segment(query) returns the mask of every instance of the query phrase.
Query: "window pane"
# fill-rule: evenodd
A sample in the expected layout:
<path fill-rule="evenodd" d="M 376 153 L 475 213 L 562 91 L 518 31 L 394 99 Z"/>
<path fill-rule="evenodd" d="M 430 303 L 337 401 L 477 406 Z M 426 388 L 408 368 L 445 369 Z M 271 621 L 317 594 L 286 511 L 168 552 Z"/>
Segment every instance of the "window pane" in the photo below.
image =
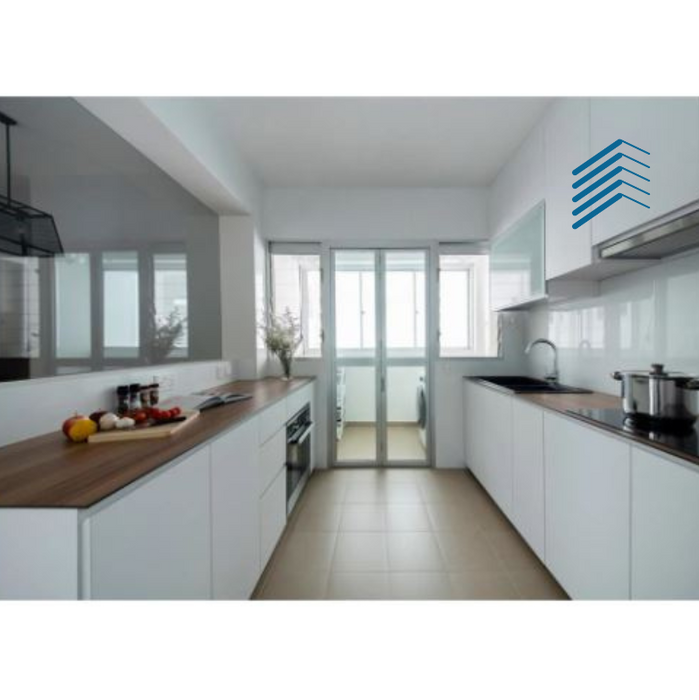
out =
<path fill-rule="evenodd" d="M 74 358 L 89 358 L 91 354 L 91 282 L 90 255 L 77 253 L 54 258 L 56 316 L 55 325 L 56 341 L 56 356 L 61 359 Z"/>
<path fill-rule="evenodd" d="M 424 357 L 426 346 L 426 298 L 425 271 L 427 259 L 425 251 L 386 251 L 385 256 L 386 267 L 385 280 L 386 311 L 385 318 L 387 354 L 391 358 Z"/>
<path fill-rule="evenodd" d="M 358 251 L 338 251 L 334 255 L 335 336 L 336 340 L 336 350 L 338 357 L 370 357 L 374 355 L 376 345 L 375 330 L 375 256 L 374 252 Z"/>
<path fill-rule="evenodd" d="M 299 356 L 320 356 L 322 335 L 320 255 L 311 254 L 295 254 L 273 253 L 271 257 L 272 273 L 272 303 L 274 313 L 279 315 L 288 310 L 300 321 L 303 335 L 303 342 L 299 352 Z"/>
<path fill-rule="evenodd" d="M 38 358 L 40 354 L 40 313 L 39 262 L 38 258 L 28 258 L 0 256 L 0 359 L 6 360 L 0 373 L 3 378 L 24 379 L 30 376 L 28 359 Z"/>
<path fill-rule="evenodd" d="M 138 253 L 134 252 L 111 252 L 103 254 L 104 322 L 104 341 L 105 355 L 109 357 L 137 357 L 139 353 L 140 338 Z"/>
<path fill-rule="evenodd" d="M 499 324 L 497 314 L 490 311 L 489 260 L 488 255 L 440 254 L 439 299 L 440 357 L 494 357 L 499 355 Z"/>
<path fill-rule="evenodd" d="M 188 304 L 187 281 L 187 263 L 186 254 L 182 253 L 175 254 L 155 254 L 153 258 L 154 268 L 154 296 L 156 323 L 159 327 L 173 323 L 182 322 L 182 331 L 174 343 L 174 349 L 171 354 L 184 356 L 188 347 Z"/>

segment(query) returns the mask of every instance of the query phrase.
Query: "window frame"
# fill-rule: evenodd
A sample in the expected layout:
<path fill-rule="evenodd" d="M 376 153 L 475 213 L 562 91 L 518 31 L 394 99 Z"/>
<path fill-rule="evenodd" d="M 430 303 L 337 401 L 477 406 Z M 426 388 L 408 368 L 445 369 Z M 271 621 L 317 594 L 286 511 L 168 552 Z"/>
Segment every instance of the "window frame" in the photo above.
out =
<path fill-rule="evenodd" d="M 474 256 L 479 255 L 490 256 L 489 241 L 475 241 L 460 243 L 441 243 L 436 246 L 436 299 L 435 310 L 437 315 L 436 352 L 435 359 L 440 360 L 454 360 L 458 361 L 475 360 L 502 359 L 503 355 L 502 330 L 502 314 L 489 308 L 485 311 L 492 316 L 494 324 L 495 346 L 493 353 L 484 355 L 482 352 L 471 354 L 454 354 L 455 351 L 465 351 L 476 348 L 477 344 L 476 322 L 478 295 L 475 265 L 471 264 L 466 268 L 469 272 L 468 329 L 470 344 L 468 348 L 450 348 L 452 354 L 443 354 L 443 350 L 448 349 L 442 347 L 442 312 L 441 308 L 442 292 L 442 284 L 441 280 L 442 270 L 441 260 L 443 256 Z M 488 285 L 483 285 L 485 293 L 489 296 L 490 290 Z"/>
<path fill-rule="evenodd" d="M 274 314 L 278 313 L 276 306 L 273 257 L 286 255 L 291 256 L 316 256 L 318 260 L 319 282 L 319 300 L 320 343 L 317 351 L 313 350 L 309 355 L 306 340 L 308 336 L 309 318 L 307 311 L 304 315 L 304 309 L 308 310 L 310 295 L 307 278 L 304 282 L 299 281 L 301 314 L 300 322 L 304 340 L 301 346 L 302 352 L 296 355 L 294 360 L 323 360 L 325 348 L 325 334 L 323 325 L 324 317 L 324 302 L 323 298 L 324 282 L 323 256 L 320 243 L 304 242 L 288 243 L 284 242 L 268 241 L 267 247 L 266 276 L 266 298 L 265 303 L 266 311 Z"/>

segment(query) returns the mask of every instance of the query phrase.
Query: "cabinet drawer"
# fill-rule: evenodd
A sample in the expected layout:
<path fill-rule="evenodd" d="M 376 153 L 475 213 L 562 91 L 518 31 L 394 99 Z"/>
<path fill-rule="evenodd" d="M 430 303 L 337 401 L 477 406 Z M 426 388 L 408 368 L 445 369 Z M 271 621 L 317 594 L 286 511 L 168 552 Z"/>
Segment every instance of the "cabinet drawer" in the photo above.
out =
<path fill-rule="evenodd" d="M 286 433 L 284 429 L 281 429 L 260 448 L 258 473 L 259 475 L 259 495 L 263 494 L 278 475 L 280 471 L 284 470 L 286 454 Z"/>
<path fill-rule="evenodd" d="M 259 443 L 261 446 L 277 433 L 276 432 L 286 424 L 286 404 L 283 399 L 259 414 L 258 421 Z"/>
<path fill-rule="evenodd" d="M 313 391 L 313 384 L 310 384 L 288 396 L 286 400 L 286 412 L 287 420 L 291 418 L 307 404 L 312 401 Z"/>
<path fill-rule="evenodd" d="M 286 525 L 286 473 L 282 471 L 271 484 L 260 500 L 260 557 L 262 568 L 265 567 Z"/>

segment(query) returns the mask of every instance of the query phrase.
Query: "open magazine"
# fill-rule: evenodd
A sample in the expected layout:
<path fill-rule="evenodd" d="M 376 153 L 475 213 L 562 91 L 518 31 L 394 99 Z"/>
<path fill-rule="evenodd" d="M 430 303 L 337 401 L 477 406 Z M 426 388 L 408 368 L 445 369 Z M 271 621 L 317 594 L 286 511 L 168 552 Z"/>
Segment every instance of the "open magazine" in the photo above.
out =
<path fill-rule="evenodd" d="M 196 410 L 203 411 L 217 406 L 229 404 L 247 400 L 251 398 L 251 394 L 237 393 L 236 392 L 221 394 L 192 394 L 172 397 L 161 403 L 161 407 L 164 408 L 178 406 L 183 410 Z"/>

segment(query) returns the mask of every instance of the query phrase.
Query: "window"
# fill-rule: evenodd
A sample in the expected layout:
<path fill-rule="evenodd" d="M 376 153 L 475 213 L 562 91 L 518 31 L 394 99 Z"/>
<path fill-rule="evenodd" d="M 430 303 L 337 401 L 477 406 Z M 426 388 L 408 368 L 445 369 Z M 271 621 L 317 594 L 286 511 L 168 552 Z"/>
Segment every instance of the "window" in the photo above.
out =
<path fill-rule="evenodd" d="M 182 253 L 169 253 L 153 255 L 155 320 L 158 327 L 177 321 L 182 322 L 182 332 L 175 341 L 170 356 L 181 357 L 187 355 L 188 341 L 188 321 L 187 268 L 186 254 Z"/>
<path fill-rule="evenodd" d="M 301 324 L 303 340 L 298 352 L 299 357 L 320 357 L 322 346 L 321 285 L 320 254 L 316 252 L 317 246 L 300 244 L 289 248 L 272 244 L 270 248 L 271 268 L 271 309 L 276 316 L 289 310 Z"/>
<path fill-rule="evenodd" d="M 55 316 L 56 358 L 61 359 L 83 359 L 90 358 L 92 353 L 91 316 L 91 259 L 89 253 L 73 253 L 54 258 L 55 282 Z"/>
<path fill-rule="evenodd" d="M 440 357 L 499 357 L 499 322 L 497 314 L 490 311 L 489 269 L 489 255 L 466 253 L 455 250 L 445 250 L 439 257 L 439 335 Z"/>
<path fill-rule="evenodd" d="M 139 282 L 139 266 L 138 253 L 129 251 L 102 253 L 103 279 L 103 319 L 104 351 L 105 357 L 135 358 L 139 357 L 140 341 Z"/>

